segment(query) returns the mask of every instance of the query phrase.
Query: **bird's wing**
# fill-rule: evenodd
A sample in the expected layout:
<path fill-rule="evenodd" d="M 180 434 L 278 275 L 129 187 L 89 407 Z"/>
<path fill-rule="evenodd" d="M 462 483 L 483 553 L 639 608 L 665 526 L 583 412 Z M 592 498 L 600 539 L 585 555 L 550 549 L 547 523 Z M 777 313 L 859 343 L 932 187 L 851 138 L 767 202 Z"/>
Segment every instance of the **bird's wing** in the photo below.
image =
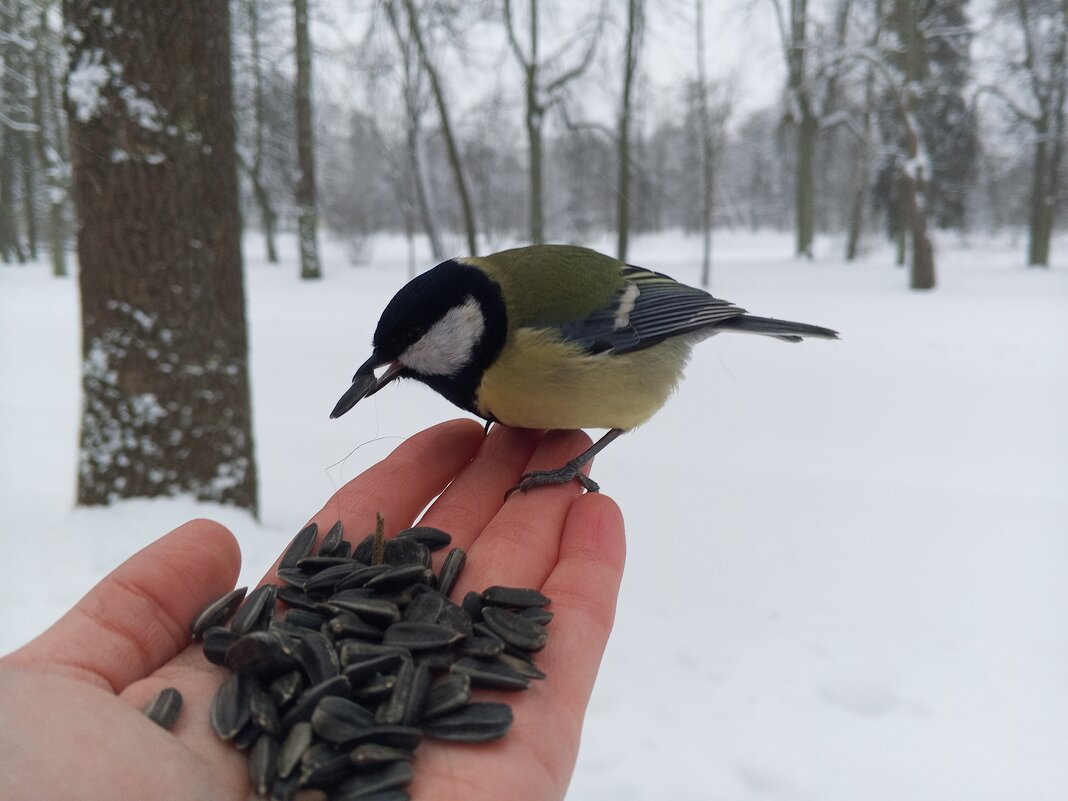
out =
<path fill-rule="evenodd" d="M 566 340 L 580 345 L 589 353 L 625 353 L 649 347 L 669 338 L 682 335 L 712 326 L 722 321 L 745 314 L 745 310 L 696 288 L 682 284 L 665 275 L 627 264 L 621 272 L 626 284 L 617 293 L 612 303 L 578 320 L 569 321 L 554 326 Z"/>

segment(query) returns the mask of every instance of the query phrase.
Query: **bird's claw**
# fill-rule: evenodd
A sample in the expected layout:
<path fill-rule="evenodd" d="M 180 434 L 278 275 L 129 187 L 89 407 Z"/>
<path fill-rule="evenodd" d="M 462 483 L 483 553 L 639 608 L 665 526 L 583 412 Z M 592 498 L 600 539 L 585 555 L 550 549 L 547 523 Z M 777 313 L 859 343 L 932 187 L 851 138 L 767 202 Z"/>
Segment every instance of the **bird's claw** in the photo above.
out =
<path fill-rule="evenodd" d="M 522 476 L 518 484 L 509 489 L 505 496 L 505 501 L 518 491 L 524 494 L 537 487 L 565 484 L 573 480 L 577 481 L 589 492 L 599 492 L 599 485 L 581 471 L 581 466 L 572 461 L 561 467 L 553 470 L 533 471 Z"/>

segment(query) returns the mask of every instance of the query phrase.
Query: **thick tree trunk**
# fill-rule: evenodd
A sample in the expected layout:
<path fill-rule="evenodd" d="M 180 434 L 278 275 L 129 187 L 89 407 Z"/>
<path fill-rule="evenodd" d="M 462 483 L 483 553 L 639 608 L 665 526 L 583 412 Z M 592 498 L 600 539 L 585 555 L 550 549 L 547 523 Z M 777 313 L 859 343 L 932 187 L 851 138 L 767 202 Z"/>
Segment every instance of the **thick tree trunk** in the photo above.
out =
<path fill-rule="evenodd" d="M 298 219 L 298 232 L 301 262 L 301 277 L 305 279 L 318 279 L 322 276 L 317 237 L 317 208 L 311 90 L 312 84 L 312 67 L 310 42 L 308 30 L 308 0 L 294 0 L 296 56 L 296 82 L 295 101 L 298 166 L 298 174 L 295 191 Z"/>
<path fill-rule="evenodd" d="M 1050 141 L 1042 130 L 1035 145 L 1030 204 L 1028 262 L 1028 266 L 1048 266 L 1052 230 L 1053 210 L 1050 168 Z"/>
<path fill-rule="evenodd" d="M 256 510 L 257 494 L 252 434 L 230 62 L 229 5 L 211 0 L 184 0 L 162 12 L 155 4 L 111 3 L 104 0 L 64 0 L 71 70 L 84 82 L 86 69 L 99 78 L 99 95 L 67 93 L 73 156 L 73 193 L 79 221 L 78 245 L 83 332 L 83 407 L 78 493 L 79 504 L 102 504 L 119 497 L 191 494 Z"/>

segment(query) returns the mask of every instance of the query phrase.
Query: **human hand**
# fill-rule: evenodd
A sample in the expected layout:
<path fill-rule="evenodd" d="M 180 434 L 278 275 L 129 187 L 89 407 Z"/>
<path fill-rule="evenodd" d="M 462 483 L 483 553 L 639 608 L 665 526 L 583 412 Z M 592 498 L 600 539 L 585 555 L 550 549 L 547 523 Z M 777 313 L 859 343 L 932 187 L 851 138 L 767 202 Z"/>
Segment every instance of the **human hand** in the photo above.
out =
<path fill-rule="evenodd" d="M 504 699 L 514 708 L 515 722 L 505 739 L 473 746 L 427 740 L 418 748 L 410 793 L 419 801 L 544 800 L 562 798 L 574 767 L 583 716 L 612 623 L 624 556 L 622 519 L 614 502 L 601 494 L 581 494 L 577 484 L 547 487 L 503 501 L 505 491 L 525 472 L 560 464 L 589 445 L 584 434 L 556 432 L 545 435 L 495 426 L 485 439 L 474 421 L 452 421 L 413 436 L 384 460 L 344 486 L 314 518 L 323 532 L 340 518 L 351 538 L 373 530 L 377 512 L 385 517 L 388 534 L 411 525 L 432 498 L 441 493 L 420 522 L 447 530 L 470 557 L 453 596 L 494 584 L 537 587 L 553 600 L 549 642 L 537 661 L 550 677 Z M 0 662 L 0 798 L 95 799 L 248 799 L 247 756 L 217 738 L 209 724 L 208 707 L 226 671 L 207 662 L 189 638 L 189 623 L 202 607 L 234 586 L 240 558 L 234 538 L 218 523 L 199 519 L 181 526 L 120 565 L 47 632 Z M 173 730 L 164 731 L 140 712 L 159 689 L 173 685 L 183 694 L 184 707 Z M 487 691 L 478 700 L 495 700 Z"/>

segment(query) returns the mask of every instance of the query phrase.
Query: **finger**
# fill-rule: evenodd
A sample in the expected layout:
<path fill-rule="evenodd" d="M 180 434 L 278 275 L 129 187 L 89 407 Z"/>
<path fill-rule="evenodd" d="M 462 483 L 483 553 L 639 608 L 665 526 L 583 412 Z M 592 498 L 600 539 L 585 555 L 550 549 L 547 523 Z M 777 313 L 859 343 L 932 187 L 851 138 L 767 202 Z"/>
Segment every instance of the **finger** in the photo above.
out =
<path fill-rule="evenodd" d="M 148 675 L 179 653 L 190 641 L 190 623 L 206 604 L 233 588 L 240 566 L 240 550 L 232 534 L 223 526 L 211 520 L 195 520 L 181 526 L 140 551 L 109 574 L 51 628 L 9 658 L 18 663 L 50 664 L 77 673 L 84 679 L 119 692 L 133 682 Z"/>
<path fill-rule="evenodd" d="M 539 657 L 539 665 L 553 678 L 552 685 L 569 699 L 569 704 L 581 714 L 589 697 L 614 620 L 616 604 L 624 567 L 626 549 L 622 514 L 612 499 L 600 494 L 588 494 L 573 501 L 569 510 L 560 543 L 558 562 L 542 586 L 542 592 L 550 598 L 554 617 L 549 626 L 550 635 L 548 645 Z"/>
<path fill-rule="evenodd" d="M 500 510 L 507 490 L 517 483 L 542 437 L 542 431 L 515 429 L 503 426 L 494 426 L 489 432 L 474 459 L 429 509 L 419 524 L 440 528 L 452 535 L 453 545 L 467 549 Z"/>
<path fill-rule="evenodd" d="M 452 420 L 432 427 L 416 434 L 399 445 L 390 455 L 343 486 L 310 521 L 318 525 L 320 537 L 339 520 L 343 522 L 346 540 L 355 545 L 376 528 L 376 514 L 383 515 L 387 534 L 396 532 L 410 525 L 418 515 L 472 459 L 483 439 L 481 426 L 473 420 Z M 263 581 L 272 579 L 278 564 L 277 560 Z"/>
<path fill-rule="evenodd" d="M 458 588 L 459 596 L 471 589 L 481 590 L 488 584 L 540 587 L 556 563 L 560 537 L 570 505 L 583 490 L 575 481 L 561 485 L 539 487 L 526 494 L 513 494 L 469 549 L 468 569 L 461 578 Z M 582 431 L 553 431 L 545 435 L 524 471 L 558 468 L 590 445 L 590 438 Z"/>

